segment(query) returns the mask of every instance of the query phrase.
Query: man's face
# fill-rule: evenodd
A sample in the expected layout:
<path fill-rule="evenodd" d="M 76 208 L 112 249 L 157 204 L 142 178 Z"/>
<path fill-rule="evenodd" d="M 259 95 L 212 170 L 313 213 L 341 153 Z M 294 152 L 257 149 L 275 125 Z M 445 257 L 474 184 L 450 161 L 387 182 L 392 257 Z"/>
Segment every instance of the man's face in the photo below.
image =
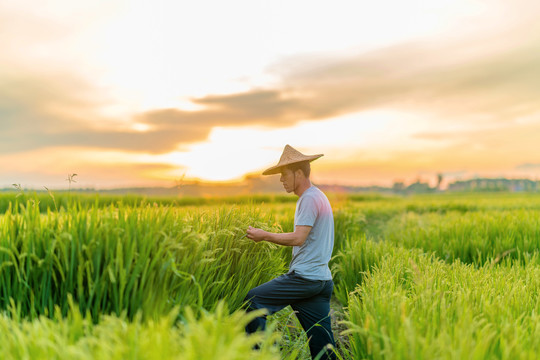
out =
<path fill-rule="evenodd" d="M 285 168 L 281 170 L 281 174 L 280 181 L 281 181 L 286 192 L 289 193 L 294 191 L 295 181 L 294 176 L 294 172 L 287 168 Z"/>

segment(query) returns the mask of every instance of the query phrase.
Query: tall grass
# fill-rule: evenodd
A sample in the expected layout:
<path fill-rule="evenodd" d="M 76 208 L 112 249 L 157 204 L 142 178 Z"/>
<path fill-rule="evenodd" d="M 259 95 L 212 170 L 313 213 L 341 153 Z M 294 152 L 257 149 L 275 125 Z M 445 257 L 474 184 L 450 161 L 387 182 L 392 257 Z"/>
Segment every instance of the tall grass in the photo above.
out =
<path fill-rule="evenodd" d="M 240 311 L 231 313 L 221 301 L 213 312 L 203 312 L 196 316 L 192 310 L 186 308 L 184 322 L 176 322 L 178 310 L 174 310 L 154 320 L 144 321 L 138 316 L 131 320 L 123 316 L 111 316 L 101 315 L 97 324 L 88 316 L 82 315 L 78 309 L 72 306 L 65 317 L 58 308 L 54 318 L 41 317 L 30 320 L 7 314 L 0 314 L 0 359 L 15 359 L 151 359 L 161 360 L 172 359 L 199 360 L 211 360 L 220 359 L 229 360 L 246 359 L 275 360 L 280 359 L 278 348 L 274 345 L 279 337 L 270 330 L 246 337 L 244 327 L 257 313 L 246 314 Z M 259 350 L 253 350 L 255 344 L 259 344 Z"/>
<path fill-rule="evenodd" d="M 306 359 L 308 355 L 305 336 L 289 308 L 269 318 L 269 324 L 282 334 L 280 341 L 268 333 L 246 338 L 241 329 L 249 317 L 230 312 L 239 308 L 248 290 L 284 272 L 290 259 L 291 249 L 241 238 L 249 225 L 277 232 L 293 231 L 294 198 L 239 197 L 224 199 L 183 199 L 82 195 L 21 193 L 0 196 L 0 345 L 0 357 L 5 358 L 221 358 Z M 510 359 L 512 354 L 533 358 L 538 350 L 540 289 L 539 231 L 540 196 L 498 194 L 492 197 L 473 195 L 394 197 L 366 196 L 351 197 L 329 196 L 334 209 L 335 243 L 332 265 L 336 297 L 345 307 L 350 348 L 338 356 L 352 359 L 491 358 Z M 262 352 L 252 352 L 252 344 L 261 341 L 266 344 Z M 276 342 L 283 348 L 280 352 L 269 344 Z"/>
<path fill-rule="evenodd" d="M 358 285 L 362 285 L 367 274 L 380 264 L 384 257 L 392 256 L 396 250 L 396 246 L 386 241 L 374 241 L 368 240 L 365 234 L 358 237 L 351 237 L 347 238 L 341 250 L 334 256 L 332 269 L 334 284 L 334 294 L 339 301 L 343 304 L 347 304 L 349 300 L 349 293 L 356 289 Z M 421 254 L 421 251 L 416 252 Z"/>
<path fill-rule="evenodd" d="M 0 193 L 0 213 L 4 213 L 10 205 L 17 207 L 21 204 L 25 204 L 29 200 L 39 204 L 40 212 L 45 213 L 47 209 L 54 210 L 69 210 L 71 201 L 72 201 L 83 207 L 98 206 L 96 207 L 121 206 L 125 206 L 138 207 L 155 204 L 163 206 L 204 206 L 208 205 L 212 206 L 235 205 L 270 204 L 294 204 L 298 198 L 288 195 L 272 195 L 234 196 L 212 197 L 194 197 L 146 196 L 133 194 L 123 195 L 112 195 L 96 193 L 81 193 L 53 192 L 45 187 L 45 191 L 38 192 L 34 191 L 25 191 Z"/>
<path fill-rule="evenodd" d="M 333 259 L 333 270 L 336 296 L 346 307 L 347 323 L 351 353 L 346 355 L 353 359 L 535 359 L 540 348 L 540 307 L 540 274 L 539 257 L 540 241 L 539 196 L 501 194 L 495 197 L 463 196 L 418 197 L 377 201 L 352 202 L 338 211 L 336 223 L 344 227 L 342 239 Z"/>
<path fill-rule="evenodd" d="M 68 309 L 66 298 L 71 294 L 83 313 L 90 312 L 95 320 L 102 314 L 127 312 L 128 317 L 132 317 L 141 309 L 145 316 L 158 316 L 175 306 L 195 305 L 211 310 L 219 299 L 225 299 L 231 308 L 239 307 L 248 290 L 282 272 L 285 264 L 275 246 L 267 243 L 256 244 L 246 239 L 238 240 L 249 224 L 271 230 L 275 220 L 249 208 L 242 209 L 222 207 L 210 212 L 187 212 L 173 208 L 147 205 L 143 207 L 113 206 L 106 208 L 77 206 L 68 212 L 50 212 L 42 215 L 34 202 L 18 208 L 10 207 L 0 220 L 0 308 L 7 309 L 12 298 L 24 314 L 33 317 L 44 314 L 52 314 L 57 305 L 65 315 Z"/>
<path fill-rule="evenodd" d="M 433 251 L 441 258 L 449 262 L 459 259 L 464 262 L 482 265 L 487 262 L 499 262 L 502 258 L 507 257 L 525 261 L 540 249 L 540 210 L 518 209 L 515 210 L 488 210 L 464 214 L 457 212 L 419 214 L 408 212 L 389 221 L 383 235 L 385 240 L 408 247 L 420 248 L 429 251 Z"/>
<path fill-rule="evenodd" d="M 350 297 L 348 307 L 350 341 L 353 355 L 355 359 L 508 359 L 535 359 L 540 349 L 540 268 L 532 262 L 524 266 L 509 261 L 499 266 L 486 265 L 478 268 L 457 261 L 449 265 L 433 256 L 421 255 L 408 249 L 396 248 L 392 255 L 383 257 L 381 262 L 365 275 L 362 283 Z"/>

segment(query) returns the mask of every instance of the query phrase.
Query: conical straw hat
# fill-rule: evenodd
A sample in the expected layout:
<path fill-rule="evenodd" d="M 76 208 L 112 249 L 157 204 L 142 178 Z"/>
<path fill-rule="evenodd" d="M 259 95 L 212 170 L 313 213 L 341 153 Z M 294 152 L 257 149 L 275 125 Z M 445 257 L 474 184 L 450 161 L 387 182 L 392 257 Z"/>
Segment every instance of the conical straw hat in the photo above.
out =
<path fill-rule="evenodd" d="M 291 164 L 306 161 L 313 161 L 323 156 L 323 154 L 311 155 L 305 155 L 301 153 L 289 145 L 286 145 L 284 149 L 280 159 L 277 165 L 269 168 L 262 173 L 264 175 L 271 175 L 280 173 L 283 167 Z"/>

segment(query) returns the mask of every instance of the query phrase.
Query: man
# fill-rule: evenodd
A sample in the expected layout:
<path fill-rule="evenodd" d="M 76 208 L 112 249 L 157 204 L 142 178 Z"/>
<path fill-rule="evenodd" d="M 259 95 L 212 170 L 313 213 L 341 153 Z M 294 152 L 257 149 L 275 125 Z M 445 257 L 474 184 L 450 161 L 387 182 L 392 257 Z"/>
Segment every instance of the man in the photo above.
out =
<path fill-rule="evenodd" d="M 292 246 L 292 259 L 287 273 L 276 278 L 249 291 L 245 299 L 248 311 L 264 308 L 272 314 L 290 305 L 296 314 L 309 339 L 309 346 L 312 358 L 322 354 L 321 359 L 335 359 L 335 354 L 331 348 L 335 346 L 331 325 L 330 310 L 330 300 L 333 289 L 332 277 L 328 264 L 332 254 L 334 239 L 334 225 L 332 209 L 326 195 L 310 183 L 310 162 L 320 158 L 322 154 L 306 156 L 286 144 L 278 164 L 264 171 L 263 175 L 281 174 L 280 180 L 288 193 L 293 192 L 299 197 L 296 205 L 294 233 L 272 233 L 250 226 L 247 231 L 247 237 L 255 242 L 266 241 L 285 246 Z M 265 328 L 266 317 L 258 317 L 246 326 L 246 332 L 251 333 Z"/>

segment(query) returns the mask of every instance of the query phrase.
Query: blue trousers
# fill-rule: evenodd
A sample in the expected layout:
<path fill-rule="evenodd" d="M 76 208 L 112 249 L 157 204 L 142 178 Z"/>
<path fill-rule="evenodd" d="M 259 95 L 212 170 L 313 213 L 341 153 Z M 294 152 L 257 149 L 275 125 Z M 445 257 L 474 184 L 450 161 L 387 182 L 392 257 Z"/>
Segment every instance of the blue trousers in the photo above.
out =
<path fill-rule="evenodd" d="M 290 305 L 294 311 L 300 323 L 308 336 L 310 352 L 313 360 L 329 345 L 336 346 L 331 328 L 330 307 L 330 300 L 333 289 L 333 280 L 307 280 L 293 273 L 282 275 L 249 291 L 245 299 L 247 311 L 265 308 L 270 315 Z M 246 326 L 246 332 L 250 333 L 265 329 L 266 323 L 266 317 L 257 317 Z M 320 359 L 335 359 L 335 353 L 331 350 L 325 350 Z"/>

